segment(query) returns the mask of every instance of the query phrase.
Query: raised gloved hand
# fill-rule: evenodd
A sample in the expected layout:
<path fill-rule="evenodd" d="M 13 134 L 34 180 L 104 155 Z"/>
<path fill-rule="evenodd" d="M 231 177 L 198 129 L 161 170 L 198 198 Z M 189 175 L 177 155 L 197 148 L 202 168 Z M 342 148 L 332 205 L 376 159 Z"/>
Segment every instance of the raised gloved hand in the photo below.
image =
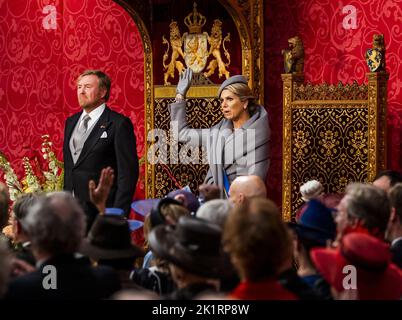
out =
<path fill-rule="evenodd" d="M 186 68 L 179 76 L 179 81 L 176 89 L 176 93 L 180 94 L 184 97 L 185 97 L 187 92 L 189 89 L 191 85 L 192 77 L 192 71 L 190 68 Z"/>

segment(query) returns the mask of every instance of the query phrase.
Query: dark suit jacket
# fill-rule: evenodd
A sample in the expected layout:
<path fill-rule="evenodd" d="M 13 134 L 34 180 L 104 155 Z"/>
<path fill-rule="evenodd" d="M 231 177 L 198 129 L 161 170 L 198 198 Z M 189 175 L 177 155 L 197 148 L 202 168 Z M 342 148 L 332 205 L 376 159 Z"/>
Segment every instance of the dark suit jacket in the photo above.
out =
<path fill-rule="evenodd" d="M 67 119 L 65 126 L 63 151 L 64 157 L 64 189 L 70 191 L 74 190 L 75 196 L 85 203 L 89 202 L 88 182 L 92 179 L 97 183 L 102 169 L 110 166 L 114 169 L 115 175 L 115 180 L 107 202 L 107 207 L 122 208 L 128 216 L 138 177 L 139 169 L 138 158 L 136 148 L 136 140 L 132 123 L 130 119 L 106 107 L 92 131 L 86 140 L 80 155 L 74 166 L 69 146 L 70 138 L 82 112 L 77 113 Z M 107 138 L 100 138 L 106 132 Z"/>
<path fill-rule="evenodd" d="M 397 265 L 398 267 L 402 269 L 402 239 L 399 239 L 399 240 L 395 242 L 393 246 L 391 246 L 392 259 L 393 263 Z"/>
<path fill-rule="evenodd" d="M 47 300 L 52 299 L 103 299 L 109 297 L 121 288 L 118 276 L 112 268 L 104 266 L 94 268 L 69 255 L 63 255 L 48 260 L 36 271 L 26 274 L 11 281 L 5 296 L 5 300 L 24 299 L 43 299 Z M 53 265 L 56 269 L 57 289 L 44 289 L 43 284 L 44 277 L 48 276 L 49 272 L 43 272 L 45 265 Z"/>

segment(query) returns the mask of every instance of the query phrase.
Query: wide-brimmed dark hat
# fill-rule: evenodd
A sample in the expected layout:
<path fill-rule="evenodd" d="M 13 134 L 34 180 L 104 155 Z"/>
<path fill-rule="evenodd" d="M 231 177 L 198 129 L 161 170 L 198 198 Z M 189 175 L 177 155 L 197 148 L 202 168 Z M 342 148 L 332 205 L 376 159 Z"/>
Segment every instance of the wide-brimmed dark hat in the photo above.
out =
<path fill-rule="evenodd" d="M 130 231 L 128 222 L 124 217 L 116 216 L 99 215 L 96 219 L 89 232 L 87 238 L 84 239 L 80 250 L 81 253 L 90 257 L 96 260 L 103 259 L 114 259 L 136 257 L 141 257 L 145 255 L 142 249 L 132 244 Z"/>
<path fill-rule="evenodd" d="M 204 220 L 189 216 L 182 216 L 176 225 L 160 225 L 154 228 L 148 236 L 149 243 L 155 255 L 166 260 L 191 273 L 206 277 L 214 278 L 218 278 L 222 275 L 223 261 L 223 255 L 221 247 L 221 229 L 216 225 Z"/>
<path fill-rule="evenodd" d="M 318 200 L 312 199 L 307 203 L 304 211 L 301 215 L 297 223 L 287 223 L 297 234 L 301 238 L 315 241 L 322 245 L 326 245 L 327 240 L 331 239 L 332 241 L 336 235 L 336 225 L 332 215 L 333 211 L 327 207 Z"/>
<path fill-rule="evenodd" d="M 162 214 L 161 210 L 163 205 L 168 205 L 172 204 L 182 206 L 182 204 L 178 201 L 172 198 L 166 197 L 167 198 L 160 199 L 160 201 L 151 209 L 150 216 L 151 225 L 152 227 L 156 227 L 157 225 L 164 224 L 166 223 L 166 219 L 164 215 Z"/>

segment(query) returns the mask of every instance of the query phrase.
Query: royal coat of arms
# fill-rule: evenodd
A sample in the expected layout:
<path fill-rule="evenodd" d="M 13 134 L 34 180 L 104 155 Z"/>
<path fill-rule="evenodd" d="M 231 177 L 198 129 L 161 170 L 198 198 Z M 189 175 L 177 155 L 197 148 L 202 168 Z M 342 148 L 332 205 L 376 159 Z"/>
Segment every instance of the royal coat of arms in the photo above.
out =
<path fill-rule="evenodd" d="M 382 55 L 380 51 L 379 50 L 374 48 L 375 49 L 368 49 L 366 53 L 366 60 L 369 68 L 371 72 L 373 72 L 377 71 L 381 64 L 382 59 Z"/>
<path fill-rule="evenodd" d="M 367 50 L 365 55 L 367 64 L 371 72 L 377 72 L 386 71 L 385 60 L 385 51 L 384 36 L 381 34 L 374 34 L 373 37 L 373 48 Z"/>
<path fill-rule="evenodd" d="M 206 18 L 197 11 L 197 4 L 194 2 L 193 12 L 184 18 L 184 23 L 190 31 L 185 33 L 181 36 L 177 21 L 172 21 L 169 26 L 170 28 L 170 43 L 163 35 L 162 42 L 168 46 L 163 56 L 164 78 L 164 85 L 170 85 L 169 78 L 174 78 L 176 69 L 180 74 L 184 68 L 184 64 L 179 60 L 183 58 L 186 67 L 191 68 L 194 74 L 201 74 L 206 78 L 212 75 L 218 67 L 218 77 L 224 76 L 229 79 L 230 74 L 227 68 L 230 64 L 230 55 L 225 46 L 225 42 L 230 40 L 230 34 L 229 32 L 223 40 L 221 28 L 222 23 L 219 19 L 215 19 L 212 28 L 210 36 L 207 32 L 202 32 L 202 28 L 206 22 Z M 227 62 L 225 63 L 222 58 L 220 49 L 221 45 Z M 212 55 L 212 59 L 209 63 L 205 72 L 202 71 L 206 68 L 208 57 Z M 168 64 L 165 62 L 168 60 L 170 47 L 171 47 L 171 58 Z"/>

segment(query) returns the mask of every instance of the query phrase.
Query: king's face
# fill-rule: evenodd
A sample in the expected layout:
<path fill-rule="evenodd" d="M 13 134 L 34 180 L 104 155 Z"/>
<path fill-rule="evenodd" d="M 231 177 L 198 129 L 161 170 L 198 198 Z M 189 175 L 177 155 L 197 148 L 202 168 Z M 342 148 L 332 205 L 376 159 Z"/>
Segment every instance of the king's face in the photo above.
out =
<path fill-rule="evenodd" d="M 80 78 L 77 83 L 77 93 L 78 101 L 81 107 L 88 113 L 106 101 L 104 98 L 106 93 L 106 89 L 99 89 L 99 78 L 95 75 L 87 75 Z"/>

